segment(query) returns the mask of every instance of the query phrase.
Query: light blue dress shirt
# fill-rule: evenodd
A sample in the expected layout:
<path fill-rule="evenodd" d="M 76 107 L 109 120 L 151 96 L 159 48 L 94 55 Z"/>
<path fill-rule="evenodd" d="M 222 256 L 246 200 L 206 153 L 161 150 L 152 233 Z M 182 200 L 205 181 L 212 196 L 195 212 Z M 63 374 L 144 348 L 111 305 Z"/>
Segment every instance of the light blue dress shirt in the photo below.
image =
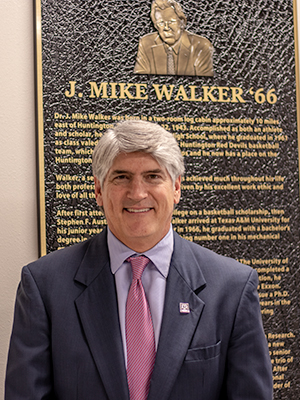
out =
<path fill-rule="evenodd" d="M 148 300 L 151 313 L 154 330 L 156 350 L 157 349 L 162 319 L 166 286 L 166 281 L 168 274 L 174 245 L 173 240 L 173 231 L 171 226 L 166 236 L 155 246 L 142 254 L 148 257 L 151 261 L 143 272 L 142 281 L 146 295 Z M 108 245 L 110 260 L 111 270 L 115 277 L 118 302 L 120 327 L 122 336 L 125 361 L 127 364 L 126 336 L 125 331 L 125 315 L 127 295 L 132 281 L 131 263 L 124 261 L 133 254 L 141 254 L 135 252 L 126 246 L 115 237 L 108 228 Z"/>

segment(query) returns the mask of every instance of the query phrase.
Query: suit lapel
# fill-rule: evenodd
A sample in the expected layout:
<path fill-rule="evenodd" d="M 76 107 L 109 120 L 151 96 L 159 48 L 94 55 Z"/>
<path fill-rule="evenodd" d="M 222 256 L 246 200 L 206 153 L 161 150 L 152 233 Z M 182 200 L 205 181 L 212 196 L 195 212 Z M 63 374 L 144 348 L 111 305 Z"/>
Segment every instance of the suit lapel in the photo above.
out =
<path fill-rule="evenodd" d="M 163 319 L 160 337 L 148 400 L 165 400 L 169 398 L 171 391 L 184 359 L 195 330 L 197 326 L 205 303 L 195 294 L 195 290 L 199 291 L 205 286 L 205 282 L 198 264 L 190 250 L 179 236 L 175 234 L 175 247 L 167 282 Z M 179 307 L 179 303 L 189 303 L 190 313 L 185 314 L 180 312 Z"/>
<path fill-rule="evenodd" d="M 178 54 L 177 74 L 181 75 L 185 74 L 188 66 L 191 54 L 191 43 L 185 30 L 182 35 L 180 47 Z M 159 36 L 155 40 L 156 44 L 151 47 L 152 51 L 156 74 L 167 75 L 167 59 L 166 54 L 163 43 Z"/>
<path fill-rule="evenodd" d="M 81 322 L 93 357 L 110 400 L 129 399 L 122 342 L 118 316 L 118 310 L 116 292 L 114 278 L 109 266 L 109 259 L 105 232 L 99 235 L 92 242 L 80 266 L 76 275 L 75 280 L 87 286 L 83 292 L 76 300 L 76 305 Z"/>
<path fill-rule="evenodd" d="M 165 75 L 167 74 L 167 59 L 166 54 L 163 43 L 158 34 L 155 40 L 156 44 L 151 47 L 153 56 L 155 71 L 156 74 Z"/>
<path fill-rule="evenodd" d="M 114 279 L 110 269 L 106 238 L 106 231 L 93 239 L 88 249 L 75 277 L 76 281 L 86 285 L 85 289 L 75 302 L 86 338 L 108 396 L 109 400 L 129 400 L 128 390 L 122 342 L 119 323 L 117 300 Z M 163 319 L 160 337 L 148 400 L 168 400 L 177 376 L 179 372 L 195 330 L 198 325 L 204 305 L 204 303 L 196 294 L 206 285 L 198 263 L 189 247 L 178 235 L 174 233 L 175 243 L 174 250 L 167 282 Z M 181 314 L 178 307 L 180 302 L 189 303 L 190 313 L 186 314 Z"/>
<path fill-rule="evenodd" d="M 191 53 L 190 49 L 191 45 L 187 33 L 184 31 L 182 35 L 180 49 L 178 55 L 178 66 L 177 71 L 178 75 L 181 75 L 186 73 L 187 66 L 189 65 L 189 60 Z"/>

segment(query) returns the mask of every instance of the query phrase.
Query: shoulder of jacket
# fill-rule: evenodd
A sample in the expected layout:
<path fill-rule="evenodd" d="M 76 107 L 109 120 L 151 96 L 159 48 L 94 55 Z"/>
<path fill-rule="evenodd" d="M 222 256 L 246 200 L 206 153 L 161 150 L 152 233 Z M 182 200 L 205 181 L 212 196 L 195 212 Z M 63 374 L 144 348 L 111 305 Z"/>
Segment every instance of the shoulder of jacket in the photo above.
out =
<path fill-rule="evenodd" d="M 226 272 L 227 275 L 239 275 L 243 279 L 247 279 L 254 269 L 247 265 L 241 263 L 235 259 L 224 255 L 219 254 L 214 251 L 200 245 L 194 242 L 191 242 L 182 238 L 176 233 L 177 238 L 175 242 L 180 243 L 181 241 L 181 246 L 183 246 L 181 252 L 190 251 L 198 263 L 203 272 L 212 273 L 214 274 L 218 271 Z"/>
<path fill-rule="evenodd" d="M 62 272 L 63 273 L 69 271 L 72 273 L 72 271 L 76 271 L 79 265 L 89 249 L 96 246 L 99 250 L 100 254 L 102 245 L 98 245 L 98 242 L 102 242 L 104 237 L 104 232 L 103 232 L 86 240 L 62 249 L 57 250 L 52 252 L 25 266 L 24 268 L 29 270 L 31 274 L 36 275 L 42 275 Z"/>
<path fill-rule="evenodd" d="M 158 38 L 160 41 L 159 34 L 156 32 L 152 32 L 145 35 L 140 38 L 140 44 L 142 44 L 144 46 L 151 46 L 156 45 L 156 42 Z"/>
<path fill-rule="evenodd" d="M 200 44 L 204 47 L 212 47 L 212 45 L 210 41 L 206 38 L 197 34 L 187 31 L 186 32 L 187 36 L 190 41 L 193 45 Z"/>

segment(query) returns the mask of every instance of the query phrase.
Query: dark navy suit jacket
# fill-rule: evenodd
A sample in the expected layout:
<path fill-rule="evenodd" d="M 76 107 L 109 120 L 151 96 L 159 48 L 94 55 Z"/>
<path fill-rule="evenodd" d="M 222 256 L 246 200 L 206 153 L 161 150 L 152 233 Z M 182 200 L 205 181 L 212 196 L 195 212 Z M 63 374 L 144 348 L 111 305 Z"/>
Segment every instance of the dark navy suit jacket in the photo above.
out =
<path fill-rule="evenodd" d="M 22 272 L 22 278 L 17 294 L 14 323 L 9 354 L 6 383 L 6 400 L 129 400 L 127 381 L 119 322 L 115 282 L 110 269 L 105 230 L 104 232 L 82 243 L 54 252 L 25 267 Z M 175 233 L 175 246 L 167 281 L 163 320 L 148 400 L 272 400 L 272 375 L 267 343 L 263 330 L 257 292 L 257 273 L 252 269 L 181 238 Z M 179 302 L 189 303 L 191 313 L 181 314 L 179 310 Z"/>

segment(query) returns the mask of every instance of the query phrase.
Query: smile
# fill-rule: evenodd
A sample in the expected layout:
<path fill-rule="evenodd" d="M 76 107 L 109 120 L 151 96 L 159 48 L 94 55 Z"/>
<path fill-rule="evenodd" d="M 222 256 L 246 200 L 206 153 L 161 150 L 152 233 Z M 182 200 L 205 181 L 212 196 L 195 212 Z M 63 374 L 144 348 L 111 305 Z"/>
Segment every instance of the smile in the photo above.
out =
<path fill-rule="evenodd" d="M 136 209 L 126 208 L 125 210 L 129 212 L 130 213 L 141 213 L 146 212 L 151 210 L 151 208 Z"/>

